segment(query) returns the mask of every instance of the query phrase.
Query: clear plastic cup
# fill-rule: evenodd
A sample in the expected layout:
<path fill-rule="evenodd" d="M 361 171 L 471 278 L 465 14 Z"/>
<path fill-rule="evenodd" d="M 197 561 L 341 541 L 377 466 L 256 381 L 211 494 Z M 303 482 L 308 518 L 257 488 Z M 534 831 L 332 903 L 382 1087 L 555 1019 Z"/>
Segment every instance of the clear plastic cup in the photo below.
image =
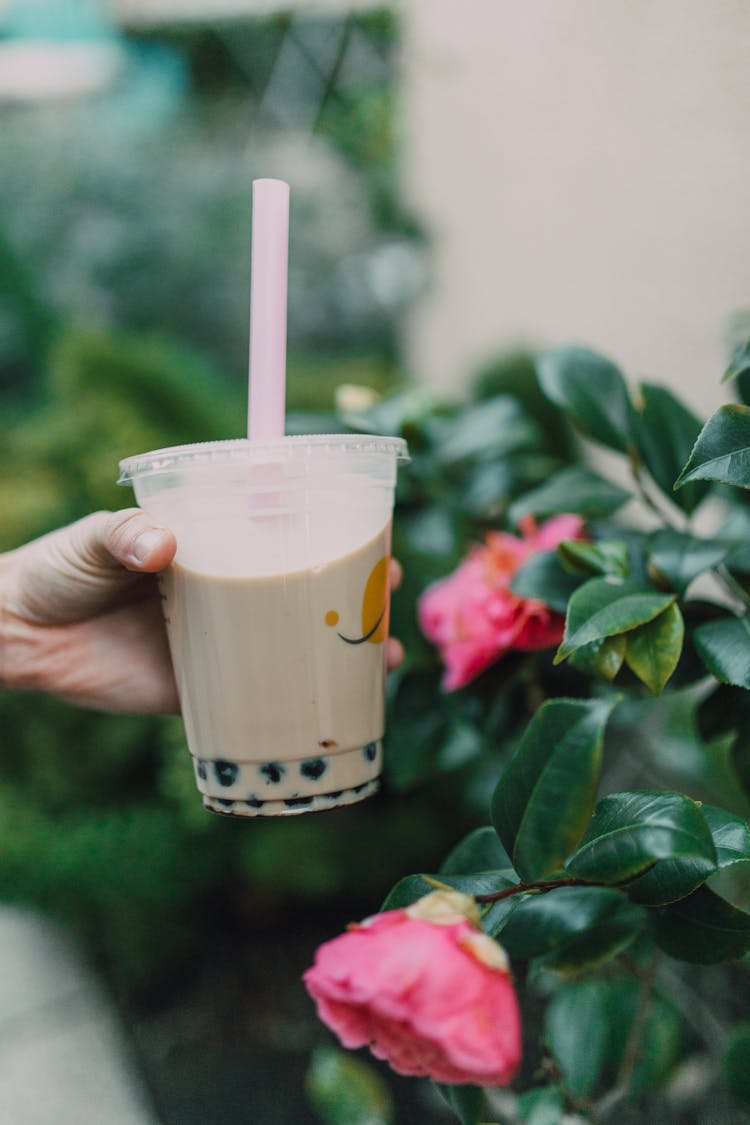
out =
<path fill-rule="evenodd" d="M 119 483 L 133 485 L 138 505 L 175 533 L 178 549 L 173 563 L 158 579 L 187 739 L 203 804 L 214 812 L 243 816 L 287 815 L 351 804 L 376 792 L 381 769 L 384 726 L 385 641 L 388 633 L 390 535 L 397 464 L 409 458 L 402 439 L 353 435 L 313 435 L 266 442 L 242 440 L 195 444 L 154 451 L 121 461 Z"/>

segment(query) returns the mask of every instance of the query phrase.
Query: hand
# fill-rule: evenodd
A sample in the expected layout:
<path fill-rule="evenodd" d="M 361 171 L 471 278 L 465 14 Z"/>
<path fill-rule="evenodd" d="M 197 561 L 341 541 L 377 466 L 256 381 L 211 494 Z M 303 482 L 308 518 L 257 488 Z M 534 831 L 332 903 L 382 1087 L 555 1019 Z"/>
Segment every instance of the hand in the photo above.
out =
<path fill-rule="evenodd" d="M 155 576 L 171 562 L 177 546 L 172 531 L 156 525 L 140 508 L 114 512 L 98 512 L 0 557 L 0 682 L 9 688 L 49 692 L 73 704 L 114 712 L 143 713 L 179 712 L 179 705 Z M 390 639 L 386 654 L 389 669 L 398 665 L 404 657 L 400 642 Z M 394 561 L 391 571 L 392 589 L 401 582 L 401 568 Z"/>

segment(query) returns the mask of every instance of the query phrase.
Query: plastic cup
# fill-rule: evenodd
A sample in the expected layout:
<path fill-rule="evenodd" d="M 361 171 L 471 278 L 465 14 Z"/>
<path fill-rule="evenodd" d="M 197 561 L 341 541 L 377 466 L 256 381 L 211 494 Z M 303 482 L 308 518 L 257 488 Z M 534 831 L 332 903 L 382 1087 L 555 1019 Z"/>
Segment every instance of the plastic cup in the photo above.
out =
<path fill-rule="evenodd" d="M 178 544 L 174 562 L 158 579 L 181 707 L 198 788 L 208 809 L 234 816 L 286 815 L 352 804 L 376 792 L 381 771 L 384 728 L 385 641 L 388 633 L 390 535 L 397 464 L 409 458 L 402 439 L 354 435 L 313 436 L 266 441 L 237 440 L 173 447 L 121 461 L 119 483 L 132 484 L 138 504 L 160 524 L 172 528 Z"/>

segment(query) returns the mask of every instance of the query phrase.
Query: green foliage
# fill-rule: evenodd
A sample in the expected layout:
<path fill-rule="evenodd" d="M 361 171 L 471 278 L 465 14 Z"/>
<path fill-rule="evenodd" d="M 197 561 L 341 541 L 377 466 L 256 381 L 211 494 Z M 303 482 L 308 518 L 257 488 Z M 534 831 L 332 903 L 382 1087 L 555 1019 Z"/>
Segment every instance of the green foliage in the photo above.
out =
<path fill-rule="evenodd" d="M 559 473 L 534 490 L 526 493 L 511 505 L 508 516 L 515 525 L 526 515 L 544 518 L 566 512 L 577 513 L 588 520 L 611 515 L 631 499 L 631 494 L 626 490 L 586 468 L 572 467 Z"/>
<path fill-rule="evenodd" d="M 750 689 L 750 665 L 747 658 L 750 641 L 750 615 L 746 614 L 741 617 L 725 617 L 699 626 L 694 632 L 694 643 L 697 651 L 707 670 L 723 683 Z"/>
<path fill-rule="evenodd" d="M 483 1091 L 479 1088 L 471 1086 L 462 1086 L 438 1084 L 438 1089 L 447 1103 L 455 1113 L 462 1125 L 477 1125 L 481 1122 L 485 1102 Z"/>
<path fill-rule="evenodd" d="M 540 879 L 557 870 L 578 841 L 590 816 L 599 776 L 605 723 L 615 703 L 614 699 L 590 702 L 559 699 L 545 703 L 531 721 L 518 748 L 499 781 L 492 799 L 492 821 L 505 848 L 521 878 L 528 882 Z"/>
<path fill-rule="evenodd" d="M 668 388 L 642 383 L 639 388 L 639 398 L 635 429 L 638 452 L 654 481 L 664 494 L 668 495 L 688 514 L 692 513 L 707 495 L 710 486 L 702 482 L 696 482 L 674 493 L 673 485 L 690 455 L 701 429 L 701 423 Z"/>
<path fill-rule="evenodd" d="M 719 408 L 702 429 L 689 458 L 674 487 L 679 488 L 692 481 L 708 480 L 748 488 L 750 484 L 750 407 L 737 404 L 729 404 Z"/>
<path fill-rule="evenodd" d="M 311 1105 L 324 1125 L 392 1125 L 395 1119 L 394 1105 L 387 1085 L 374 1068 L 360 1059 L 337 1049 L 328 1047 L 317 1049 L 313 1054 L 306 1077 L 306 1091 Z"/>
<path fill-rule="evenodd" d="M 624 378 L 618 368 L 610 361 L 588 350 L 577 347 L 564 347 L 544 354 L 537 363 L 540 386 L 549 399 L 564 410 L 570 420 L 588 437 L 620 452 L 626 452 L 631 440 L 631 406 Z"/>
<path fill-rule="evenodd" d="M 750 1107 L 750 1024 L 743 1023 L 736 1026 L 727 1045 L 724 1057 L 724 1067 L 728 1089 L 736 1100 L 746 1109 Z"/>

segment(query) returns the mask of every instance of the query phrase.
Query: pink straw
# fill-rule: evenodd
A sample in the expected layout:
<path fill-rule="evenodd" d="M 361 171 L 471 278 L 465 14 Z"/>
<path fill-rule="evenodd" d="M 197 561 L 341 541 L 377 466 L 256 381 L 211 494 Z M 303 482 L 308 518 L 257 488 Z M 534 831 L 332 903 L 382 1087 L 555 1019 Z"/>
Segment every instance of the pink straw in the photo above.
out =
<path fill-rule="evenodd" d="M 289 184 L 272 178 L 253 181 L 249 386 L 248 421 L 248 438 L 259 440 L 273 440 L 284 436 L 285 415 L 288 239 L 289 215 Z"/>

